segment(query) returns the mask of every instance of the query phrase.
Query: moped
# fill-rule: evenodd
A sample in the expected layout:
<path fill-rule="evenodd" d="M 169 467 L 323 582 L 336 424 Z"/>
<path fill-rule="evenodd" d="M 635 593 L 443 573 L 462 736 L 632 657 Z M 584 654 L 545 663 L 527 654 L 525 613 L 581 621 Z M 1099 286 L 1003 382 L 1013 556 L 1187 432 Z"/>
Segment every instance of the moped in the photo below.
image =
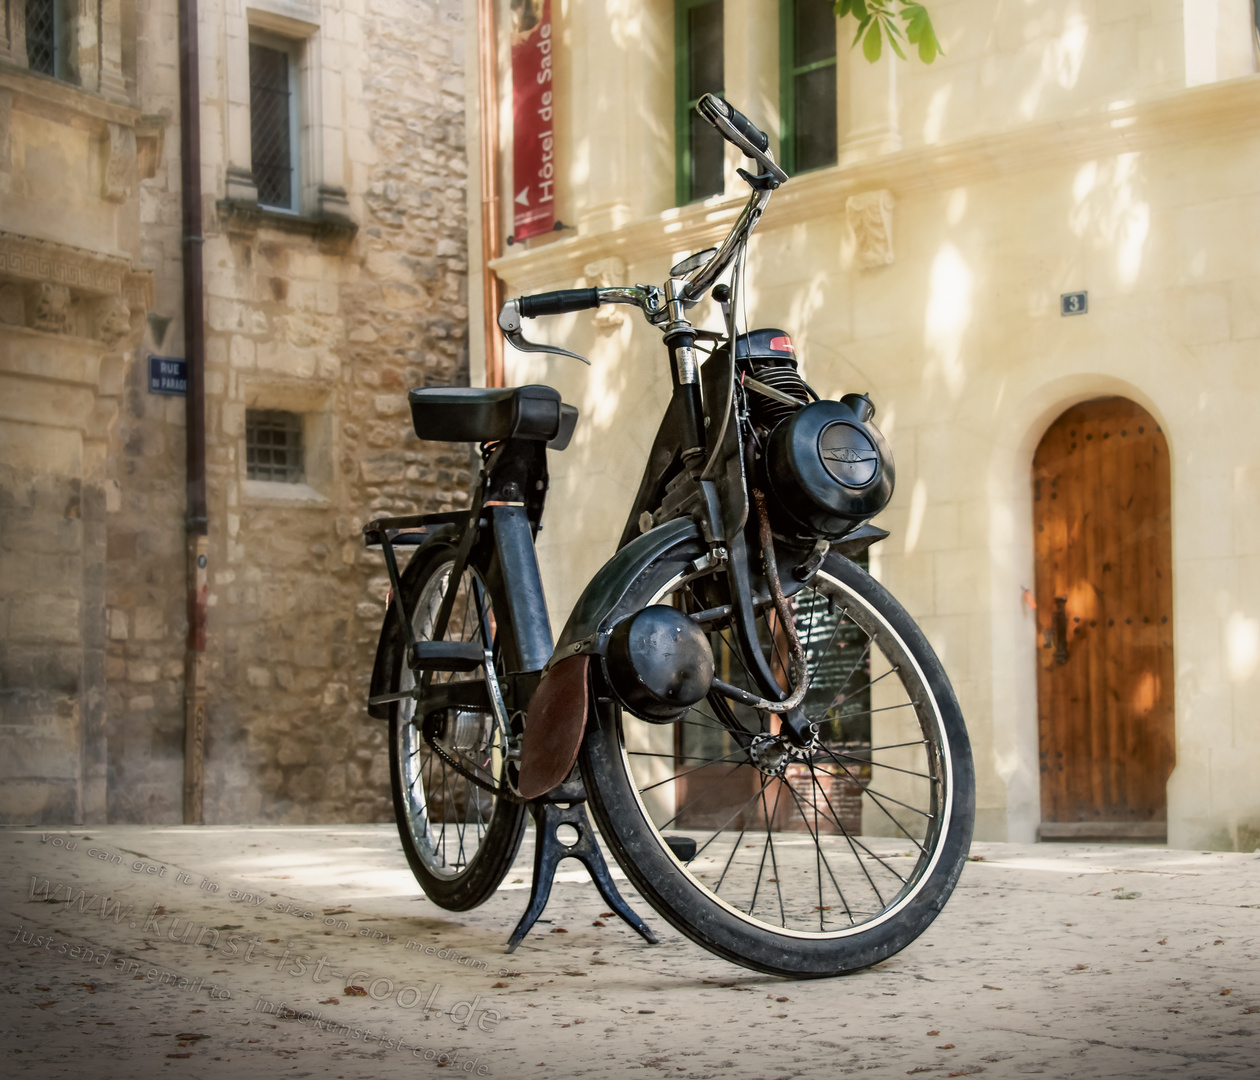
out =
<path fill-rule="evenodd" d="M 681 934 L 736 964 L 779 975 L 814 978 L 854 971 L 893 955 L 922 933 L 946 902 L 966 861 L 974 815 L 974 773 L 964 719 L 946 674 L 918 625 L 862 565 L 867 548 L 888 534 L 869 523 L 892 498 L 895 465 L 865 393 L 822 400 L 803 380 L 789 333 L 737 326 L 746 246 L 774 191 L 788 180 L 760 130 L 724 100 L 706 94 L 699 113 L 754 163 L 748 200 L 723 243 L 674 265 L 664 284 L 575 289 L 509 299 L 498 316 L 499 329 L 518 350 L 577 355 L 524 337 L 523 320 L 615 304 L 634 306 L 663 335 L 673 389 L 616 553 L 588 584 L 554 641 L 534 549 L 548 488 L 547 452 L 565 449 L 578 415 L 549 387 L 415 389 L 408 396 L 419 438 L 479 444 L 482 463 L 467 510 L 371 521 L 363 531 L 384 555 L 392 588 L 372 678 L 368 711 L 388 722 L 394 804 L 404 851 L 425 894 L 445 909 L 468 910 L 492 896 L 517 855 L 529 812 L 539 824 L 533 902 L 513 938 L 513 948 L 542 909 L 557 860 L 571 854 L 584 858 L 613 909 L 654 940 L 613 887 L 584 811 L 589 804 L 601 836 L 638 892 Z M 722 306 L 724 332 L 698 329 L 688 312 L 707 297 Z M 556 840 L 565 823 L 576 828 L 577 841 Z"/>

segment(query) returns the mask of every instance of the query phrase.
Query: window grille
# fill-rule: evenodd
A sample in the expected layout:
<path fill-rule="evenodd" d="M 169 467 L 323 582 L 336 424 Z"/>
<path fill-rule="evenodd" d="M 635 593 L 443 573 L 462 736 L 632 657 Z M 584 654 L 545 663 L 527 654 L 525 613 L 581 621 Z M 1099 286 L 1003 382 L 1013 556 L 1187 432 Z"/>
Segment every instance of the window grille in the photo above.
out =
<path fill-rule="evenodd" d="M 57 0 L 26 0 L 26 41 L 28 64 L 31 71 L 52 76 L 57 76 Z"/>
<path fill-rule="evenodd" d="M 677 200 L 680 205 L 723 192 L 724 186 L 724 141 L 717 131 L 695 111 L 695 104 L 704 93 L 724 94 L 724 13 L 722 0 L 676 0 L 676 76 Z"/>
<path fill-rule="evenodd" d="M 814 0 L 782 0 L 780 37 L 781 41 L 780 93 L 783 128 L 781 151 L 785 171 L 796 173 L 836 164 L 837 158 L 836 20 L 831 5 Z"/>
<path fill-rule="evenodd" d="M 294 194 L 294 146 L 292 58 L 288 51 L 251 41 L 249 48 L 251 88 L 251 131 L 253 174 L 260 204 L 288 210 L 296 209 Z"/>
<path fill-rule="evenodd" d="M 246 479 L 299 484 L 305 480 L 303 457 L 302 432 L 302 420 L 299 415 L 287 412 L 266 410 L 246 410 Z"/>

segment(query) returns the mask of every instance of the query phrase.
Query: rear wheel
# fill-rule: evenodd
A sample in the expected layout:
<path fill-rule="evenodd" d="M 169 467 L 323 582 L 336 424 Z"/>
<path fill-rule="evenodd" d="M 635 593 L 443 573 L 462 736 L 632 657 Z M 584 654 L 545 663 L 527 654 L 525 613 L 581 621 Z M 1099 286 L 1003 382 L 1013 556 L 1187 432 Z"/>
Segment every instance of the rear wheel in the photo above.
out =
<path fill-rule="evenodd" d="M 819 733 L 810 748 L 800 752 L 779 735 L 775 719 L 713 694 L 674 724 L 650 724 L 613 705 L 603 705 L 584 742 L 583 772 L 600 829 L 636 888 L 675 928 L 706 948 L 738 964 L 775 974 L 808 977 L 840 974 L 874 964 L 903 948 L 926 928 L 949 897 L 967 856 L 974 812 L 974 773 L 962 715 L 945 673 L 923 634 L 892 596 L 853 562 L 831 554 L 813 580 L 790 599 L 812 676 L 804 709 Z M 684 545 L 645 572 L 624 602 L 626 614 L 646 604 L 665 603 L 689 612 L 709 608 L 722 579 L 697 575 L 692 568 L 698 550 Z M 751 688 L 728 630 L 710 625 L 719 679 Z M 788 670 L 784 636 L 770 613 L 761 617 L 762 643 L 774 670 Z"/>
<path fill-rule="evenodd" d="M 482 903 L 492 895 L 515 858 L 524 831 L 526 807 L 493 794 L 507 767 L 511 734 L 501 712 L 451 708 L 432 713 L 422 698 L 394 702 L 390 726 L 390 761 L 394 807 L 402 844 L 412 871 L 428 897 L 447 910 L 467 910 Z M 456 549 L 447 543 L 438 543 L 418 550 L 402 579 L 403 600 L 417 640 L 434 640 L 434 624 L 444 597 L 452 587 L 457 593 L 443 641 L 476 642 L 491 653 L 494 667 L 471 673 L 434 673 L 431 685 L 435 687 L 462 680 L 492 680 L 518 664 L 517 649 L 508 632 L 499 633 L 494 611 L 502 606 L 479 569 L 469 566 L 455 583 L 451 579 Z M 390 691 L 413 689 L 416 676 L 397 650 Z M 492 699 L 498 687 L 490 686 Z"/>

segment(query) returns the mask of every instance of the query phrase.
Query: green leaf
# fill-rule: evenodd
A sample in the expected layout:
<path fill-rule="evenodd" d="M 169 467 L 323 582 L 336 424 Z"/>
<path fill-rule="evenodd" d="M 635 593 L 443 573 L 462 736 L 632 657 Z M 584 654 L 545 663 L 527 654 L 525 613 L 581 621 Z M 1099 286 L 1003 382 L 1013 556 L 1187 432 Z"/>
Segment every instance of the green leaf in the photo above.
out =
<path fill-rule="evenodd" d="M 888 40 L 889 44 L 895 52 L 903 61 L 907 58 L 897 42 L 896 37 L 901 35 L 893 23 L 890 22 L 885 25 L 888 32 Z"/>
<path fill-rule="evenodd" d="M 880 24 L 877 20 L 872 22 L 863 40 L 863 53 L 868 61 L 874 63 L 880 58 L 882 50 L 882 37 Z"/>
<path fill-rule="evenodd" d="M 943 53 L 935 34 L 928 11 L 922 4 L 903 0 L 900 15 L 906 23 L 906 36 L 910 43 L 919 45 L 919 56 L 923 62 L 931 64 L 938 53 Z"/>
<path fill-rule="evenodd" d="M 858 40 L 862 38 L 863 34 L 871 21 L 871 17 L 868 15 L 860 22 L 851 47 L 856 46 Z"/>

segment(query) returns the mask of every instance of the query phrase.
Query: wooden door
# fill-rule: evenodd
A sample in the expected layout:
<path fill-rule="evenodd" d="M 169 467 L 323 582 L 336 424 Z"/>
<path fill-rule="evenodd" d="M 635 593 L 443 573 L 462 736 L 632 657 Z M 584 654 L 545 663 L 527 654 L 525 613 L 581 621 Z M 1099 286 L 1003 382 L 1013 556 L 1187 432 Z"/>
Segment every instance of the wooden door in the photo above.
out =
<path fill-rule="evenodd" d="M 1170 479 L 1167 443 L 1156 421 L 1135 402 L 1111 396 L 1073 406 L 1056 421 L 1038 446 L 1033 465 L 1040 770 L 1043 838 L 1161 839 L 1166 831 L 1166 783 L 1174 764 Z"/>

